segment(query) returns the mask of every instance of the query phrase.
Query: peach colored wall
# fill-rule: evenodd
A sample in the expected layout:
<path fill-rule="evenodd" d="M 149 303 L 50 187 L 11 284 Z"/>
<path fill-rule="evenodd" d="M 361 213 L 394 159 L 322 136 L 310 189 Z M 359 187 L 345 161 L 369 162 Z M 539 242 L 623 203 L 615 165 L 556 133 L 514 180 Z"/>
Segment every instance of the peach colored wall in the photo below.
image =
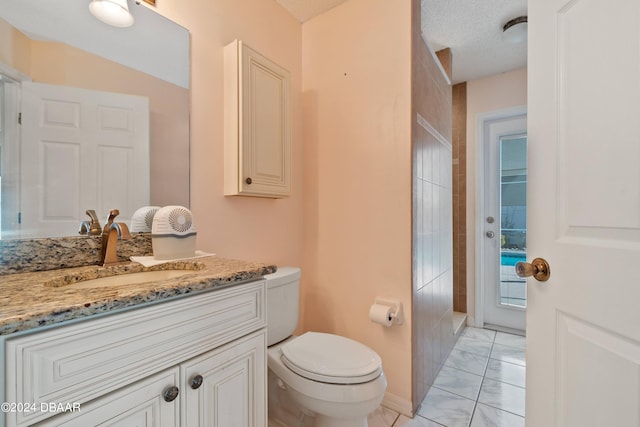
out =
<path fill-rule="evenodd" d="M 30 39 L 11 25 L 2 19 L 0 19 L 0 63 L 3 63 L 27 75 L 30 69 Z"/>
<path fill-rule="evenodd" d="M 476 279 L 475 275 L 476 223 L 475 177 L 476 171 L 476 143 L 477 136 L 476 121 L 479 114 L 506 109 L 527 104 L 527 72 L 526 68 L 519 69 L 485 78 L 467 82 L 467 157 L 466 161 L 467 173 L 467 210 L 466 214 L 467 230 L 467 307 L 468 321 L 471 326 L 475 325 L 475 300 L 476 296 L 475 287 Z"/>
<path fill-rule="evenodd" d="M 158 3 L 157 11 L 188 29 L 191 35 L 191 208 L 198 223 L 198 247 L 222 256 L 276 263 L 280 265 L 302 265 L 302 193 L 303 187 L 302 174 L 301 73 L 301 24 L 275 1 L 255 0 L 194 0 L 187 2 L 176 0 L 165 0 Z M 292 167 L 293 189 L 291 197 L 279 200 L 256 198 L 223 196 L 223 47 L 236 38 L 240 39 L 291 72 L 292 116 Z"/>
<path fill-rule="evenodd" d="M 303 24 L 303 87 L 305 224 L 303 274 L 305 280 L 302 292 L 304 329 L 335 333 L 355 339 L 373 348 L 382 358 L 388 381 L 387 400 L 411 403 L 411 163 L 410 119 L 411 109 L 411 3 L 382 0 L 351 0 Z M 368 311 L 376 296 L 396 297 L 404 303 L 405 325 L 388 328 L 369 322 Z"/>
<path fill-rule="evenodd" d="M 39 82 L 137 95 L 149 97 L 150 109 L 150 126 L 151 204 L 160 206 L 169 205 L 189 205 L 189 107 L 190 97 L 189 90 L 65 44 L 48 42 L 31 41 L 31 68 L 29 74 L 35 82 Z"/>

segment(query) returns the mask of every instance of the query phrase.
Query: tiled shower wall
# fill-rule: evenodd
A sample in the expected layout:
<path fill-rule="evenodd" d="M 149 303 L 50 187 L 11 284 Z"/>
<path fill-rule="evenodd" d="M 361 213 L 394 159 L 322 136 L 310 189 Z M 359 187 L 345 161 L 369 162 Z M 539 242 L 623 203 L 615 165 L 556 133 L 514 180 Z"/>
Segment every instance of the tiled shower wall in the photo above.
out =
<path fill-rule="evenodd" d="M 413 190 L 413 243 L 412 247 L 413 267 L 413 409 L 422 401 L 455 343 L 453 332 L 453 291 L 452 184 L 452 97 L 451 86 L 446 79 L 422 39 L 420 32 L 420 0 L 413 0 L 412 102 Z"/>
<path fill-rule="evenodd" d="M 464 82 L 452 86 L 452 107 L 453 111 L 452 122 L 452 162 L 453 172 L 452 177 L 453 205 L 453 311 L 467 313 L 467 308 L 466 300 L 467 296 L 466 243 L 466 154 L 467 110 L 466 105 L 467 99 L 466 90 L 468 85 Z"/>

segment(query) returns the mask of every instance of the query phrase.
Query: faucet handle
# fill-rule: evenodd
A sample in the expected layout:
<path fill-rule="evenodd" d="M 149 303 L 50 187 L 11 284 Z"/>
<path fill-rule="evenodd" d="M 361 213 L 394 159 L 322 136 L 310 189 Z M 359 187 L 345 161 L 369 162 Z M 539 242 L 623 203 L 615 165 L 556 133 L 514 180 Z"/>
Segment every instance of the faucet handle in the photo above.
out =
<path fill-rule="evenodd" d="M 89 235 L 100 235 L 102 231 L 99 221 L 96 214 L 95 210 L 87 210 L 86 213 L 90 218 L 90 221 L 84 221 L 82 222 L 79 230 L 79 234 L 84 235 L 88 234 Z"/>
<path fill-rule="evenodd" d="M 114 222 L 112 221 L 116 218 L 115 217 L 119 215 L 119 210 L 117 209 L 111 209 L 109 212 L 108 220 L 106 221 L 110 224 Z"/>
<path fill-rule="evenodd" d="M 96 213 L 95 210 L 88 210 L 86 211 L 87 215 L 91 218 L 90 226 L 89 235 L 100 235 L 102 231 L 102 229 Z"/>
<path fill-rule="evenodd" d="M 113 223 L 115 218 L 119 215 L 119 210 L 117 209 L 110 209 L 109 214 L 107 219 L 103 230 L 103 234 L 107 233 L 110 227 Z"/>
<path fill-rule="evenodd" d="M 99 221 L 96 213 L 95 210 L 89 209 L 91 210 L 86 210 L 86 214 L 90 217 L 91 221 L 91 223 L 99 223 Z"/>

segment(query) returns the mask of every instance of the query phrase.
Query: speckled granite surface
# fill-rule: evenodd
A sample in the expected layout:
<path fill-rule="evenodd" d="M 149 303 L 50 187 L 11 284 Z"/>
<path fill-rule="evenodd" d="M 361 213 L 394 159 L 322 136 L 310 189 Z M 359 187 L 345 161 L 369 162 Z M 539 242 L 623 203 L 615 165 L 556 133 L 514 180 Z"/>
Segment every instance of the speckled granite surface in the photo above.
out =
<path fill-rule="evenodd" d="M 50 270 L 64 268 L 76 267 L 98 263 L 101 240 L 100 236 L 76 236 L 72 237 L 29 239 L 0 240 L 0 275 L 18 273 Z M 121 261 L 127 261 L 131 255 L 147 256 L 152 254 L 152 246 L 150 233 L 135 233 L 130 240 L 117 240 L 117 253 Z"/>
<path fill-rule="evenodd" d="M 0 336 L 39 327 L 90 316 L 140 304 L 172 297 L 244 282 L 276 271 L 276 267 L 272 265 L 228 259 L 213 256 L 193 260 L 145 268 L 138 263 L 126 262 L 121 265 L 105 268 L 93 265 L 80 267 L 5 275 L 0 276 Z M 131 272 L 154 270 L 160 269 L 180 269 L 193 270 L 192 273 L 177 278 L 131 285 L 119 285 L 87 289 L 74 288 L 73 283 L 93 278 Z"/>

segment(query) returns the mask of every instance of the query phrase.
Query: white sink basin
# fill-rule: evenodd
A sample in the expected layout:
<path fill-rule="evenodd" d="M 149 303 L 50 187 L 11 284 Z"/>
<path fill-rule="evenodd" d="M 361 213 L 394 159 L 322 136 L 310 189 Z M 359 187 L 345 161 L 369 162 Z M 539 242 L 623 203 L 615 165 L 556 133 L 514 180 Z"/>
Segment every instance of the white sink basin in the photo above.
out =
<path fill-rule="evenodd" d="M 64 288 L 87 289 L 120 285 L 131 285 L 149 282 L 166 280 L 176 278 L 195 273 L 195 270 L 158 270 L 156 271 L 150 271 L 122 274 L 93 279 L 85 280 L 63 286 Z"/>

